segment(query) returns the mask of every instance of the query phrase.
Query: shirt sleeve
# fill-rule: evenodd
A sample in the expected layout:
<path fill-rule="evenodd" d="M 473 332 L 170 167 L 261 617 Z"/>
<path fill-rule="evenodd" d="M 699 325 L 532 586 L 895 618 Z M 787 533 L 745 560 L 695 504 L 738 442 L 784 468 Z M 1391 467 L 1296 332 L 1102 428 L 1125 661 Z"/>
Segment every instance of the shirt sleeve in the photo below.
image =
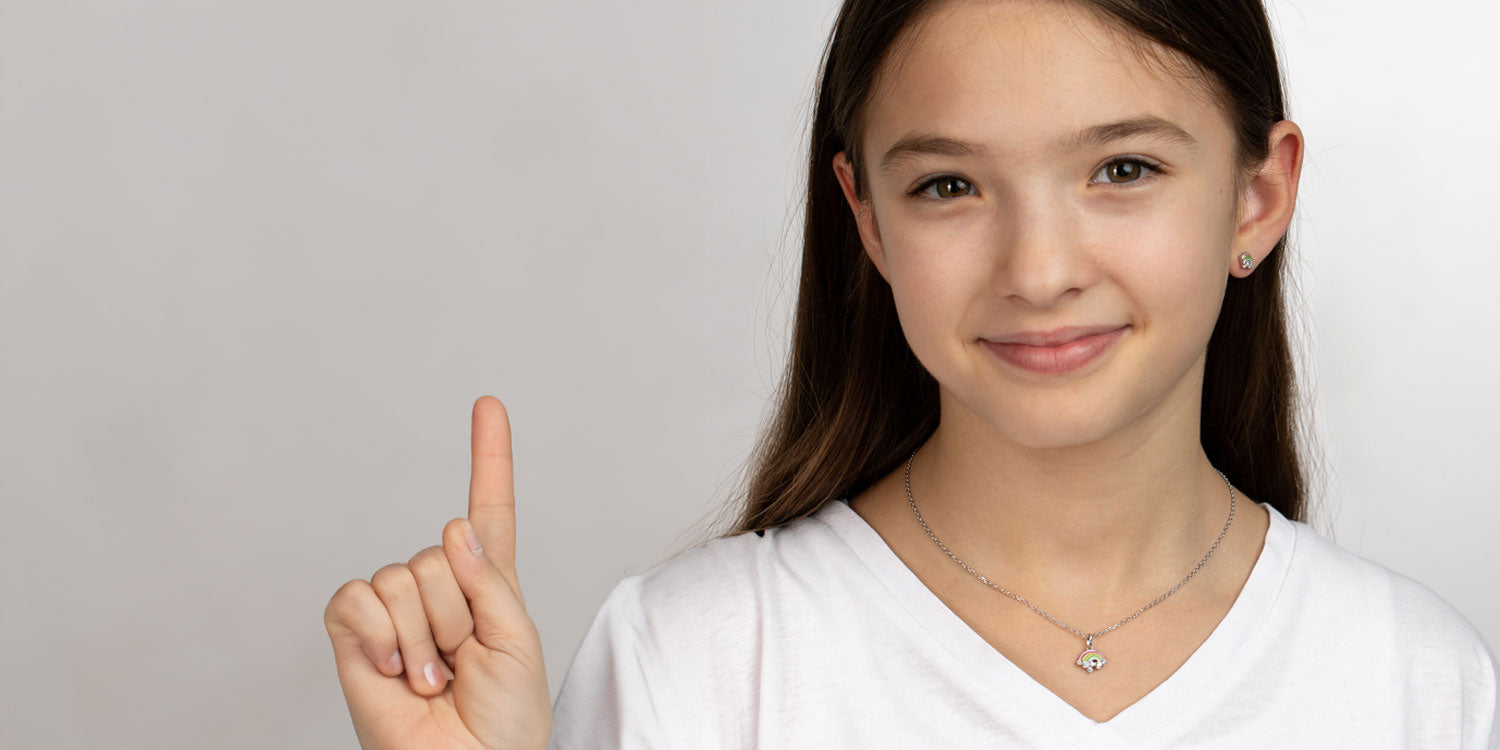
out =
<path fill-rule="evenodd" d="M 1462 747 L 1480 750 L 1500 750 L 1500 683 L 1500 662 L 1481 637 L 1475 649 L 1474 662 L 1477 668 L 1466 671 L 1466 682 L 1464 689 L 1466 700 Z"/>
<path fill-rule="evenodd" d="M 658 644 L 649 635 L 642 616 L 640 574 L 622 579 L 607 596 L 580 645 L 565 676 L 553 712 L 553 728 L 549 750 L 594 750 L 602 748 L 665 748 L 684 747 L 673 736 L 676 714 L 668 699 L 670 689 L 660 665 Z"/>
<path fill-rule="evenodd" d="M 1484 637 L 1467 617 L 1430 587 L 1403 575 L 1408 591 L 1397 611 L 1399 641 L 1410 664 L 1404 692 L 1411 716 L 1405 747 L 1452 747 L 1464 750 L 1500 750 L 1500 687 L 1496 687 L 1500 665 Z"/>

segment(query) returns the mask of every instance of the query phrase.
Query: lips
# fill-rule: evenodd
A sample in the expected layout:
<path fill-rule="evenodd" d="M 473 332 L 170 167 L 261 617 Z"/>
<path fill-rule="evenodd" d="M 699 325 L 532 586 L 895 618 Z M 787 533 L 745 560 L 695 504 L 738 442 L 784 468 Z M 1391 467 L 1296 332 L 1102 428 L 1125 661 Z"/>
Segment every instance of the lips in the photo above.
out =
<path fill-rule="evenodd" d="M 985 347 L 1003 361 L 1018 368 L 1039 374 L 1056 375 L 1078 370 L 1100 358 L 1114 347 L 1115 343 L 1125 335 L 1129 326 L 1122 326 L 1115 329 L 1091 332 L 1086 328 L 1060 329 L 1054 331 L 1028 334 L 1032 340 L 1060 339 L 1061 343 L 1049 346 L 999 342 L 988 340 L 982 341 Z"/>
<path fill-rule="evenodd" d="M 1115 331 L 1125 326 L 1117 324 L 1070 326 L 1046 331 L 1028 331 L 986 338 L 987 341 L 1002 344 L 1022 344 L 1030 346 L 1055 346 L 1087 336 Z"/>

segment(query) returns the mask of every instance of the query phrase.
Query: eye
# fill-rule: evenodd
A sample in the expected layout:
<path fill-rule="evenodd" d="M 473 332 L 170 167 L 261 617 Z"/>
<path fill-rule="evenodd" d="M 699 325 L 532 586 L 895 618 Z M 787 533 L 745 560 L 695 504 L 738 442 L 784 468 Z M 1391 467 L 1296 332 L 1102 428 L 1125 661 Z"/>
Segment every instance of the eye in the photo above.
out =
<path fill-rule="evenodd" d="M 1104 175 L 1103 182 L 1110 184 L 1121 185 L 1145 181 L 1165 172 L 1159 163 L 1139 157 L 1124 157 L 1115 159 L 1105 164 L 1095 176 Z"/>
<path fill-rule="evenodd" d="M 911 191 L 911 195 L 916 196 L 928 193 L 929 187 L 938 187 L 937 193 L 931 196 L 936 200 L 945 202 L 972 192 L 972 186 L 966 179 L 953 175 L 941 175 L 923 182 Z"/>
<path fill-rule="evenodd" d="M 1166 172 L 1162 164 L 1142 157 L 1133 156 L 1117 158 L 1103 165 L 1095 176 L 1104 175 L 1102 181 L 1108 184 L 1123 185 L 1146 181 Z M 939 175 L 923 182 L 910 191 L 910 195 L 917 196 L 926 195 L 940 202 L 946 202 L 973 193 L 973 185 L 963 178 L 955 175 Z M 930 192 L 932 188 L 937 188 L 936 193 Z"/>

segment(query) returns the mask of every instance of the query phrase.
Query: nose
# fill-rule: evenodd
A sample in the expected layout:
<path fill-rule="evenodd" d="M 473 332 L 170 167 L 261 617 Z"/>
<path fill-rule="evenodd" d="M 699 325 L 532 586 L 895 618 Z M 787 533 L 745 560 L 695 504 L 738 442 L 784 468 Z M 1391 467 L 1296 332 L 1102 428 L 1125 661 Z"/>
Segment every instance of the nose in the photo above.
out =
<path fill-rule="evenodd" d="M 1035 197 L 1028 200 L 1012 201 L 995 222 L 997 238 L 992 245 L 995 254 L 993 286 L 997 293 L 1019 305 L 1043 309 L 1053 307 L 1095 284 L 1102 275 L 1099 260 L 1089 248 L 1078 216 L 1060 199 Z"/>

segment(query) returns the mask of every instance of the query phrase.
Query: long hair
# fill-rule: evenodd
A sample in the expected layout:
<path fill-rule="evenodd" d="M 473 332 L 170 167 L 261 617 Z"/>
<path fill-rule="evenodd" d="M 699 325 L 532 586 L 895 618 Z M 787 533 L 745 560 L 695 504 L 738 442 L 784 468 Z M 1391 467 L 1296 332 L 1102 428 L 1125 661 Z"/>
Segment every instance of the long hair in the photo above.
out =
<path fill-rule="evenodd" d="M 855 495 L 899 466 L 933 433 L 939 422 L 939 386 L 909 348 L 900 327 L 891 289 L 864 253 L 855 223 L 830 165 L 836 152 L 847 152 L 862 198 L 866 189 L 860 137 L 875 75 L 899 33 L 932 4 L 932 0 L 845 0 L 824 48 L 809 147 L 803 249 L 789 360 L 773 399 L 773 411 L 751 453 L 742 495 L 725 508 L 736 515 L 723 537 L 783 525 L 812 513 L 828 501 Z M 1251 276 L 1231 279 L 1207 350 L 1201 409 L 1201 441 L 1208 459 L 1242 490 L 1294 520 L 1306 520 L 1308 484 L 1302 446 L 1314 441 L 1297 404 L 1296 374 L 1284 296 L 1288 243 L 1284 235 Z M 1206 82 L 1234 124 L 1239 172 L 1266 160 L 1270 128 L 1286 116 L 1281 72 L 1266 11 L 1259 0 L 1074 0 L 1132 40 L 1139 55 L 1152 41 Z"/>

